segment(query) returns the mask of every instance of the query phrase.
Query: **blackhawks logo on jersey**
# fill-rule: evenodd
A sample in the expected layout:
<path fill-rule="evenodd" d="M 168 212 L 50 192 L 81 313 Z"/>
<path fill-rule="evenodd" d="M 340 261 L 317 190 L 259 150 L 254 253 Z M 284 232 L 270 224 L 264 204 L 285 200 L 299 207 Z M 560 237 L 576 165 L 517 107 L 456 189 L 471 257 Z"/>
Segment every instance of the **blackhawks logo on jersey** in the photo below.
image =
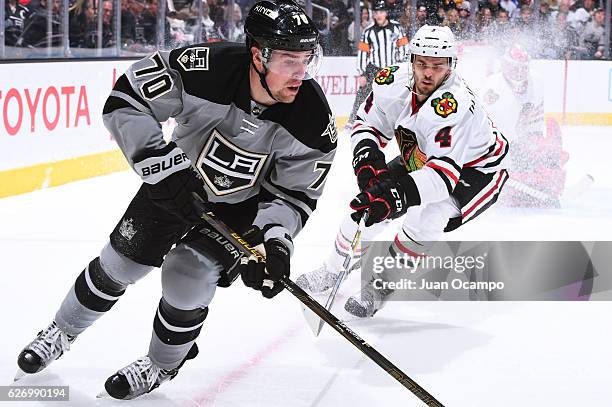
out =
<path fill-rule="evenodd" d="M 395 131 L 395 135 L 401 154 L 401 156 L 408 171 L 409 172 L 415 171 L 421 168 L 427 160 L 426 156 L 419 148 L 417 142 L 416 134 L 410 130 L 399 126 Z"/>
<path fill-rule="evenodd" d="M 444 118 L 457 111 L 458 103 L 451 92 L 446 92 L 442 94 L 442 97 L 436 98 L 431 101 L 431 106 L 433 107 L 436 114 Z"/>
<path fill-rule="evenodd" d="M 394 82 L 394 77 L 393 73 L 397 71 L 399 68 L 399 66 L 391 66 L 381 69 L 383 70 L 378 71 L 374 79 L 376 83 L 381 85 L 386 84 L 390 84 Z"/>

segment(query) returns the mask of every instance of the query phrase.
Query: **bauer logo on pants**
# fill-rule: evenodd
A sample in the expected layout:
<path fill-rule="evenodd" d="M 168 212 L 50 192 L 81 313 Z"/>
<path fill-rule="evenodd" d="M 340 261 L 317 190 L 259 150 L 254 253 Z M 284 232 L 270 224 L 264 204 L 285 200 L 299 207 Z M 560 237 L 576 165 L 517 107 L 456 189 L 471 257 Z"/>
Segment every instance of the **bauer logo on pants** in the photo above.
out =
<path fill-rule="evenodd" d="M 233 144 L 225 138 L 215 129 L 202 151 L 197 161 L 197 169 L 202 175 L 207 185 L 215 194 L 219 196 L 228 194 L 252 187 L 255 183 L 264 165 L 267 155 L 254 153 L 244 150 Z"/>

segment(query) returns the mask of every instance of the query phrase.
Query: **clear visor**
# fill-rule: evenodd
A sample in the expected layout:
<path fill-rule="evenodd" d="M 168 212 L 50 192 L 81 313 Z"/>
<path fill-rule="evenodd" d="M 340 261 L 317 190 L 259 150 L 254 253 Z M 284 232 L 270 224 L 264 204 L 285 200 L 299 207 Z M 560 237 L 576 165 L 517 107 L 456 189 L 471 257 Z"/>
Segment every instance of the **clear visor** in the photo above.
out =
<path fill-rule="evenodd" d="M 290 79 L 303 80 L 313 79 L 316 75 L 321 65 L 323 53 L 321 47 L 317 46 L 316 50 L 310 51 L 296 51 L 272 50 L 270 57 L 264 60 L 264 65 L 270 72 Z"/>

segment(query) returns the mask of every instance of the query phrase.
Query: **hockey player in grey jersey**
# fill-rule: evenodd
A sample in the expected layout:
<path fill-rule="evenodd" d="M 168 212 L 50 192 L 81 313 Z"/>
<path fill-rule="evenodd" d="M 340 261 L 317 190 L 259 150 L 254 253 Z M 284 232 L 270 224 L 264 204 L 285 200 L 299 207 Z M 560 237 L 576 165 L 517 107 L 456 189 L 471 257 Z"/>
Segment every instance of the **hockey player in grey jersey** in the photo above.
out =
<path fill-rule="evenodd" d="M 129 399 L 145 394 L 176 375 L 183 362 L 197 355 L 196 339 L 203 324 L 217 286 L 228 287 L 241 273 L 244 283 L 270 298 L 282 290 L 277 280 L 289 274 L 293 241 L 315 208 L 337 147 L 335 123 L 323 93 L 313 78 L 321 58 L 317 29 L 299 6 L 288 0 L 264 0 L 254 5 L 246 20 L 247 45 L 224 43 L 196 45 L 167 52 L 158 52 L 136 63 L 119 78 L 103 109 L 104 121 L 132 167 L 144 182 L 110 236 L 110 241 L 77 278 L 51 324 L 20 353 L 17 363 L 24 373 L 37 373 L 66 352 L 77 337 L 115 304 L 129 285 L 161 265 L 163 294 L 153 323 L 153 332 L 148 354 L 118 371 L 107 380 L 104 388 L 114 398 Z M 265 265 L 254 260 L 239 261 L 236 249 L 199 218 L 198 206 L 204 206 L 254 245 L 262 244 L 268 257 Z M 160 123 L 173 116 L 178 123 L 170 143 L 164 143 Z"/>

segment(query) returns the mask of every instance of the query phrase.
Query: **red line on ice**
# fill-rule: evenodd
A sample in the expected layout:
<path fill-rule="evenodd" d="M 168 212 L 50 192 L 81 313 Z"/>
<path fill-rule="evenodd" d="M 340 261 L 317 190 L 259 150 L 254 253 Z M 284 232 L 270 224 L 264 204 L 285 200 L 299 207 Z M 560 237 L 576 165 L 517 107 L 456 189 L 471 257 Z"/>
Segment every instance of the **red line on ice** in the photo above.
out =
<path fill-rule="evenodd" d="M 229 388 L 240 381 L 255 370 L 266 358 L 282 347 L 292 338 L 297 334 L 303 324 L 297 324 L 283 333 L 278 338 L 267 345 L 248 360 L 237 367 L 228 373 L 215 383 L 204 390 L 201 395 L 194 398 L 196 405 L 201 407 L 206 406 L 213 405 L 219 395 L 223 393 Z"/>

